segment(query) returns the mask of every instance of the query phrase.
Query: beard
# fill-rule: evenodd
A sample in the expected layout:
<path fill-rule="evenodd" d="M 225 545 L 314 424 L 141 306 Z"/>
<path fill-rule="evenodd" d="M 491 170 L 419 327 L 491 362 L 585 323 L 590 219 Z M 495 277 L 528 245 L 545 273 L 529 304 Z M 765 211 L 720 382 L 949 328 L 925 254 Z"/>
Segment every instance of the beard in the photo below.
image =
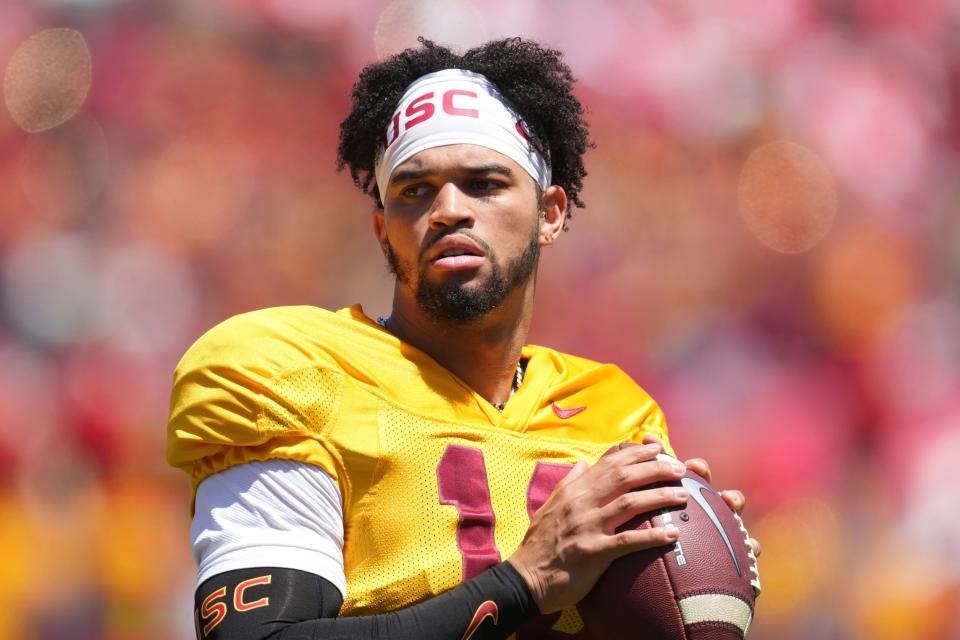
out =
<path fill-rule="evenodd" d="M 431 282 L 426 277 L 425 268 L 421 268 L 418 275 L 415 296 L 417 302 L 435 321 L 463 325 L 478 321 L 503 302 L 510 293 L 533 277 L 540 255 L 539 235 L 537 227 L 520 255 L 501 267 L 495 253 L 487 244 L 474 237 L 469 236 L 484 248 L 492 266 L 490 277 L 472 288 L 467 288 L 464 284 L 452 278 L 440 283 Z M 386 255 L 390 271 L 404 284 L 410 284 L 412 268 L 400 262 L 387 239 L 386 244 Z M 442 237 L 438 236 L 431 245 Z"/>

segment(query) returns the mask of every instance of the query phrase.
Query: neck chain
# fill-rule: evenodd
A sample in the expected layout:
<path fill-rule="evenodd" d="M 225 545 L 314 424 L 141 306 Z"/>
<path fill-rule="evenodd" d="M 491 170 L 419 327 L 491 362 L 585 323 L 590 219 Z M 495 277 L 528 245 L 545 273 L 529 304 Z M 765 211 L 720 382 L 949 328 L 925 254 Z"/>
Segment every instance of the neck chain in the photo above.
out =
<path fill-rule="evenodd" d="M 522 361 L 518 361 L 514 378 L 508 398 L 512 397 L 518 390 L 523 381 L 524 373 L 524 369 Z M 377 317 L 376 322 L 383 328 L 389 331 L 386 322 L 388 321 L 383 315 Z M 502 412 L 505 407 L 506 401 L 492 405 L 497 409 Z"/>
<path fill-rule="evenodd" d="M 514 378 L 508 398 L 512 397 L 518 390 L 523 380 L 524 372 L 524 368 L 521 361 L 518 361 Z M 498 410 L 502 412 L 505 408 L 506 400 L 505 402 L 492 405 Z"/>

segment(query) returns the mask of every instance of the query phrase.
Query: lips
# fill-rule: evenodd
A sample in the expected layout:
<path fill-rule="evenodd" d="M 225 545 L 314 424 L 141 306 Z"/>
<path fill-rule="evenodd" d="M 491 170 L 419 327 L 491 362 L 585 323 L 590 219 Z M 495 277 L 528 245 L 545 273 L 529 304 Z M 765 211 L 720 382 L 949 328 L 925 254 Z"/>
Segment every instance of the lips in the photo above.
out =
<path fill-rule="evenodd" d="M 475 269 L 482 265 L 485 259 L 485 252 L 475 241 L 466 236 L 458 234 L 445 236 L 436 242 L 431 248 L 428 254 L 428 259 L 434 267 L 443 270 L 452 270 Z"/>

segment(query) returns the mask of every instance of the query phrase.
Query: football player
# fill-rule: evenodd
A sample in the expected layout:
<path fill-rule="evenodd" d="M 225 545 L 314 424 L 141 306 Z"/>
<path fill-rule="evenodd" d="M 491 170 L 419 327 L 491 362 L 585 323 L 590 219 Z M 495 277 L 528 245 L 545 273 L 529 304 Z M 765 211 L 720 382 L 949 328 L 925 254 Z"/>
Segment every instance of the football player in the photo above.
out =
<path fill-rule="evenodd" d="M 363 69 L 353 91 L 353 109 L 342 124 L 339 162 L 374 201 L 372 228 L 396 280 L 392 308 L 388 317 L 370 318 L 359 305 L 333 312 L 309 306 L 266 309 L 230 318 L 198 339 L 176 369 L 168 433 L 169 462 L 190 474 L 194 492 L 192 542 L 199 569 L 195 614 L 197 636 L 204 639 L 319 638 L 445 639 L 589 637 L 575 606 L 615 557 L 672 542 L 679 534 L 674 526 L 616 532 L 617 527 L 637 514 L 684 503 L 684 489 L 643 487 L 683 476 L 685 464 L 656 454 L 671 453 L 664 417 L 655 402 L 620 369 L 527 343 L 540 250 L 557 241 L 573 206 L 582 206 L 583 155 L 590 143 L 571 75 L 560 54 L 530 41 L 499 40 L 459 55 L 430 41 Z M 744 504 L 740 492 L 724 493 L 735 510 Z M 703 460 L 691 460 L 696 472 L 709 473 Z M 620 442 L 638 444 L 603 455 Z"/>

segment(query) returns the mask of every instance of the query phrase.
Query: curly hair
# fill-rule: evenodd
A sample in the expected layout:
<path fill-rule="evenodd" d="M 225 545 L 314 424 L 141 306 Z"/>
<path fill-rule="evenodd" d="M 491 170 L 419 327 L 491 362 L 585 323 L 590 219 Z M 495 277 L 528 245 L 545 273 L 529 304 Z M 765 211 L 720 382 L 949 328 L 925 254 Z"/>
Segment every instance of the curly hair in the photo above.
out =
<path fill-rule="evenodd" d="M 553 183 L 562 187 L 573 205 L 584 207 L 579 196 L 586 173 L 583 163 L 583 154 L 594 145 L 590 138 L 583 107 L 573 93 L 574 78 L 559 51 L 542 47 L 538 43 L 515 38 L 493 41 L 460 54 L 421 37 L 419 48 L 405 50 L 389 58 L 363 68 L 352 90 L 352 109 L 341 124 L 337 166 L 338 170 L 348 167 L 354 183 L 382 207 L 375 184 L 375 162 L 388 124 L 406 88 L 423 75 L 444 69 L 457 68 L 481 74 L 491 81 L 512 104 L 527 124 L 535 143 L 548 149 Z"/>

